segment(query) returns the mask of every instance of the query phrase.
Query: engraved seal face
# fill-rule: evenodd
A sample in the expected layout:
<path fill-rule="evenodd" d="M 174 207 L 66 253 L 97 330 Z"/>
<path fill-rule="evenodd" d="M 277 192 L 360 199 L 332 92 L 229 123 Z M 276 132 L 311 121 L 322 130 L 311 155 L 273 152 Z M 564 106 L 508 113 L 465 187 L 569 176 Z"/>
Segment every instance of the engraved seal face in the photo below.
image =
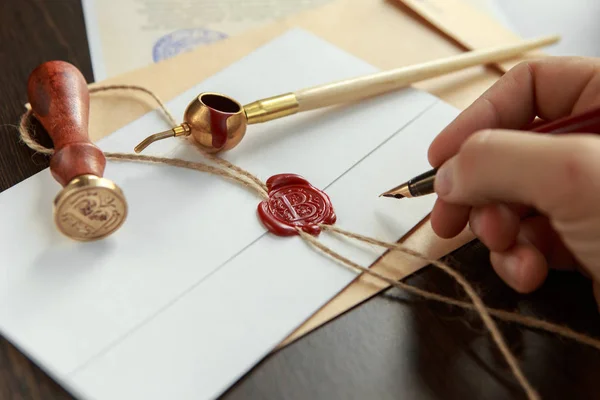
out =
<path fill-rule="evenodd" d="M 318 235 L 321 230 L 318 224 L 334 224 L 336 217 L 331 202 L 327 194 L 313 186 L 302 177 L 292 174 L 279 174 L 268 179 L 267 183 L 269 198 L 258 205 L 258 214 L 263 224 L 273 233 L 280 236 L 288 236 L 297 234 L 298 227 L 309 234 Z"/>
<path fill-rule="evenodd" d="M 113 233 L 123 224 L 127 214 L 127 204 L 121 190 L 109 180 L 89 175 L 86 175 L 75 179 L 64 188 L 55 200 L 55 222 L 59 230 L 66 236 L 79 241 L 90 241 L 103 238 Z"/>

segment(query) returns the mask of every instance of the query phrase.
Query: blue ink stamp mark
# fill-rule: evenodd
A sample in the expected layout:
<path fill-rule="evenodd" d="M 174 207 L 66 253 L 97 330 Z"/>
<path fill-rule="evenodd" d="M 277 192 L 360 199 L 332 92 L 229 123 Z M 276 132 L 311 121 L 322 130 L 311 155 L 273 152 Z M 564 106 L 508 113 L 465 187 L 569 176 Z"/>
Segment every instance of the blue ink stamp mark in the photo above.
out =
<path fill-rule="evenodd" d="M 224 39 L 227 35 L 220 32 L 200 28 L 196 29 L 181 29 L 161 37 L 155 44 L 153 48 L 153 59 L 155 63 L 175 56 L 181 53 L 189 51 L 203 44 L 209 44 Z"/>

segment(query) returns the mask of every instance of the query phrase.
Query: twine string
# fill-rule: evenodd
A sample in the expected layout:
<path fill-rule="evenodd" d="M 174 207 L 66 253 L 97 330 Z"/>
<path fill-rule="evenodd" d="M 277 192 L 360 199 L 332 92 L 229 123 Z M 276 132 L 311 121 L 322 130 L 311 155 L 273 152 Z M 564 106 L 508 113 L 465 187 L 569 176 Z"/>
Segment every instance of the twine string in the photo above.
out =
<path fill-rule="evenodd" d="M 226 169 L 228 169 L 242 176 L 250 181 L 263 191 L 264 193 L 268 193 L 268 189 L 266 184 L 257 177 L 249 172 L 222 158 L 216 156 L 207 152 L 199 147 L 196 142 L 192 141 L 195 146 L 203 155 L 216 163 Z"/>
<path fill-rule="evenodd" d="M 461 285 L 473 302 L 475 309 L 479 314 L 514 375 L 523 388 L 529 399 L 539 399 L 539 396 L 529 382 L 523 373 L 514 355 L 513 355 L 481 299 L 476 293 L 472 286 L 456 271 L 436 260 L 429 260 L 431 264 L 439 268 L 451 276 Z M 306 233 L 300 229 L 297 229 L 302 238 L 319 250 L 345 265 L 383 280 L 387 283 L 396 287 L 400 287 L 397 282 L 367 268 L 361 266 L 336 252 L 323 244 L 311 235 Z M 418 254 L 415 252 L 406 253 L 403 248 L 395 246 L 390 243 L 383 242 L 339 229 L 332 229 L 326 227 L 334 232 L 356 239 L 365 243 L 374 244 L 396 251 L 411 255 Z M 324 227 L 327 225 L 320 225 Z"/>
<path fill-rule="evenodd" d="M 414 257 L 443 271 L 459 283 L 472 302 L 462 301 L 418 288 L 390 278 L 375 271 L 360 265 L 347 258 L 325 245 L 313 236 L 298 229 L 299 236 L 314 248 L 349 268 L 372 276 L 385 282 L 390 285 L 427 299 L 473 311 L 479 315 L 514 376 L 530 400 L 540 399 L 539 395 L 524 375 L 514 355 L 509 349 L 492 316 L 504 321 L 513 322 L 523 326 L 544 331 L 565 337 L 577 342 L 600 350 L 600 340 L 591 337 L 562 326 L 539 319 L 512 312 L 486 307 L 474 288 L 460 273 L 441 261 L 433 259 L 398 243 L 390 243 L 342 229 L 336 226 L 321 224 L 323 230 L 368 244 L 373 245 Z M 267 185 L 250 172 L 195 145 L 196 149 L 207 159 L 218 166 L 214 166 L 201 162 L 193 162 L 180 159 L 127 153 L 104 152 L 107 159 L 118 161 L 142 162 L 166 165 L 206 172 L 232 180 L 252 190 L 264 199 L 268 199 Z M 48 155 L 53 154 L 53 149 L 41 145 L 33 138 L 30 120 L 33 113 L 30 109 L 21 117 L 19 125 L 20 138 L 28 147 L 37 152 Z M 91 88 L 89 93 L 95 93 L 112 90 L 126 90 L 143 92 L 151 96 L 174 127 L 178 124 L 161 99 L 151 90 L 135 85 L 108 85 Z"/>
<path fill-rule="evenodd" d="M 600 350 L 600 340 L 595 339 L 575 331 L 565 326 L 562 326 L 539 319 L 530 317 L 517 313 L 488 307 L 484 307 L 489 314 L 497 317 L 502 320 L 509 322 L 514 322 L 527 327 L 553 333 Z M 444 263 L 437 260 L 433 260 L 405 246 L 398 243 L 391 243 L 382 241 L 352 232 L 334 226 L 322 224 L 320 226 L 323 231 L 330 231 L 365 243 L 379 246 L 411 256 L 441 269 L 455 279 L 459 280 L 462 287 L 471 286 L 464 278 L 461 274 Z M 411 292 L 420 296 L 426 298 L 466 309 L 477 311 L 477 305 L 414 287 L 402 282 L 393 280 L 367 268 L 366 271 L 362 271 L 377 277 L 398 288 Z M 477 296 L 476 292 L 472 292 Z"/>
<path fill-rule="evenodd" d="M 253 190 L 264 199 L 268 199 L 268 194 L 267 190 L 253 181 L 249 181 L 239 174 L 233 171 L 216 167 L 199 162 L 195 162 L 174 158 L 168 158 L 155 156 L 121 153 L 113 153 L 105 152 L 106 158 L 117 161 L 124 161 L 141 162 L 159 164 L 164 164 L 172 166 L 205 172 L 230 179 L 237 182 L 245 187 Z"/>
<path fill-rule="evenodd" d="M 228 178 L 236 181 L 246 187 L 254 189 L 262 198 L 268 198 L 268 193 L 267 186 L 259 178 L 228 161 L 207 152 L 198 146 L 192 141 L 198 151 L 202 153 L 206 158 L 223 168 L 218 168 L 199 162 L 192 162 L 179 159 L 150 156 L 126 153 L 104 152 L 105 158 L 117 161 L 133 161 L 163 164 L 210 173 Z M 19 124 L 20 139 L 31 149 L 42 154 L 51 155 L 54 153 L 54 149 L 45 147 L 37 142 L 32 135 L 33 130 L 30 122 L 33 114 L 32 110 L 28 110 L 21 116 Z M 89 89 L 90 93 L 95 93 L 112 90 L 130 90 L 139 91 L 149 94 L 157 103 L 167 118 L 174 127 L 178 125 L 175 119 L 161 99 L 153 92 L 145 88 L 134 85 L 109 85 L 105 86 L 100 86 Z"/>
<path fill-rule="evenodd" d="M 96 86 L 89 89 L 89 94 L 115 90 L 133 91 L 137 91 L 142 92 L 152 97 L 162 111 L 173 127 L 177 126 L 178 124 L 177 120 L 168 109 L 165 104 L 156 93 L 144 87 L 136 85 L 131 85 L 122 84 L 118 85 L 108 85 Z"/>

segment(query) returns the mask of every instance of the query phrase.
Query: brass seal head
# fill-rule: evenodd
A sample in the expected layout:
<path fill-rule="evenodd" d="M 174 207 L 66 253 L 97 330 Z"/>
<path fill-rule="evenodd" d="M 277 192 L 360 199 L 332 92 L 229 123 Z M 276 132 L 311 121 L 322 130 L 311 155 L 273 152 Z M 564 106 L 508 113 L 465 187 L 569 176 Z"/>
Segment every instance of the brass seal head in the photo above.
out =
<path fill-rule="evenodd" d="M 121 227 L 127 217 L 128 207 L 124 196 L 120 188 L 110 180 L 92 175 L 82 175 L 74 179 L 66 185 L 56 197 L 54 203 L 54 220 L 59 231 L 69 238 L 80 241 L 92 241 L 104 238 L 110 235 Z"/>

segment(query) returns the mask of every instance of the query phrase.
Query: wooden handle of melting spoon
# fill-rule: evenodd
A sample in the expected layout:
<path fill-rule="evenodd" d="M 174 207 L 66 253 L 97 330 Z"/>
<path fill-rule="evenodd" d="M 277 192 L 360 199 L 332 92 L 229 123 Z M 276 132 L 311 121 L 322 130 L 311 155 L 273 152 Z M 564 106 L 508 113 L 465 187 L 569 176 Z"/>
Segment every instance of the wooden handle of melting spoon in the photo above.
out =
<path fill-rule="evenodd" d="M 89 91 L 84 77 L 76 67 L 66 62 L 60 61 L 51 61 L 40 65 L 30 75 L 27 89 L 29 101 L 34 115 L 40 122 L 52 140 L 55 152 L 50 162 L 50 170 L 55 179 L 63 186 L 67 185 L 72 179 L 82 175 L 89 174 L 102 177 L 105 169 L 106 160 L 102 151 L 90 141 L 88 134 L 89 112 Z"/>

